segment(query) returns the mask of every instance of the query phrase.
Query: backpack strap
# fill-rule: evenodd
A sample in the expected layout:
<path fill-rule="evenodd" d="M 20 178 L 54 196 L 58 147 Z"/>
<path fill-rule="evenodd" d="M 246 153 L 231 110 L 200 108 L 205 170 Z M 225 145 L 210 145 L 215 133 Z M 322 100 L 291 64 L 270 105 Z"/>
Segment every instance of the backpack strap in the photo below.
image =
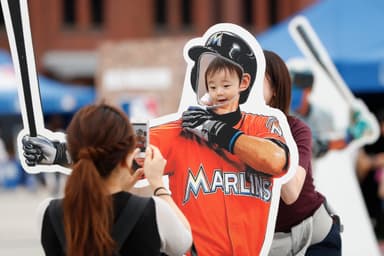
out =
<path fill-rule="evenodd" d="M 111 235 L 117 245 L 116 251 L 119 252 L 124 242 L 131 232 L 148 204 L 151 198 L 149 197 L 140 197 L 132 194 L 126 204 L 121 213 L 119 217 L 112 227 L 112 231 Z M 48 212 L 55 231 L 62 247 L 65 252 L 66 246 L 65 236 L 63 222 L 62 199 L 53 199 L 48 207 Z"/>
<path fill-rule="evenodd" d="M 198 254 L 195 246 L 193 242 L 190 250 L 190 252 L 191 256 L 198 256 Z"/>
<path fill-rule="evenodd" d="M 63 222 L 62 199 L 52 199 L 48 207 L 48 213 L 55 232 L 59 240 L 61 245 L 64 252 L 66 251 L 66 242 L 63 223 Z"/>
<path fill-rule="evenodd" d="M 132 194 L 114 225 L 113 225 L 111 234 L 113 238 L 117 245 L 117 251 L 121 251 L 120 250 L 124 242 L 127 238 L 135 226 L 140 217 L 144 211 L 149 202 L 151 198 L 149 197 L 140 197 Z"/>

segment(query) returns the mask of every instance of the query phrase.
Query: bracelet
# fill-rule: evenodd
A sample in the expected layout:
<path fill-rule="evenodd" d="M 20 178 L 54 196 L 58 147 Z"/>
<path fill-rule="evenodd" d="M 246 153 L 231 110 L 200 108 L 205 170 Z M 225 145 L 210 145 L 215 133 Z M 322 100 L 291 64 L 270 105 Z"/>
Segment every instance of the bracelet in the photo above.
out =
<path fill-rule="evenodd" d="M 158 195 L 156 194 L 159 190 L 163 189 L 163 190 L 167 191 L 168 194 L 171 195 L 170 191 L 166 188 L 161 186 L 159 187 L 158 187 L 154 190 L 153 194 L 156 196 Z"/>
<path fill-rule="evenodd" d="M 158 193 L 160 194 L 155 194 L 155 196 L 166 196 L 164 195 L 168 196 L 172 196 L 171 195 L 170 193 Z"/>

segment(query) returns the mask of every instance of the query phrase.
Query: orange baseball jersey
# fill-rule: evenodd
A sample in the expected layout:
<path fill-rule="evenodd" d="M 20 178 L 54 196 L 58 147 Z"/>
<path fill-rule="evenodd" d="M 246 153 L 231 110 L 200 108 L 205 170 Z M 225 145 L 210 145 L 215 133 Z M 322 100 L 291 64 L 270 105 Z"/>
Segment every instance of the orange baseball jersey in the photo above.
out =
<path fill-rule="evenodd" d="M 167 162 L 165 173 L 169 175 L 169 184 L 173 198 L 190 222 L 192 228 L 194 243 L 199 255 L 239 255 L 243 256 L 252 255 L 259 255 L 264 241 L 271 201 L 273 182 L 273 178 L 269 175 L 258 172 L 253 172 L 246 178 L 246 166 L 234 155 L 223 149 L 214 149 L 205 143 L 201 143 L 196 137 L 182 135 L 181 120 L 178 120 L 150 128 L 150 142 L 159 148 Z M 271 117 L 246 113 L 242 113 L 242 119 L 233 127 L 240 130 L 246 134 L 266 138 L 273 138 L 285 143 L 281 130 L 275 117 Z"/>

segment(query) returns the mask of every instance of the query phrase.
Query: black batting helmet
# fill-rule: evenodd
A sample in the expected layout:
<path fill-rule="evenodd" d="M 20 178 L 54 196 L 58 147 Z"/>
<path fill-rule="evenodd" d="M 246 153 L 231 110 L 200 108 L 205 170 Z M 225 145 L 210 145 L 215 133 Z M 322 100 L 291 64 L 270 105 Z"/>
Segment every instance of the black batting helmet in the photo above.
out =
<path fill-rule="evenodd" d="M 244 72 L 250 74 L 250 84 L 246 91 L 241 92 L 240 97 L 239 103 L 241 104 L 245 102 L 249 94 L 251 88 L 254 82 L 256 75 L 257 67 L 256 58 L 254 53 L 248 43 L 237 35 L 233 33 L 225 31 L 221 31 L 215 33 L 209 37 L 205 45 L 206 46 L 195 46 L 190 48 L 188 52 L 189 57 L 195 62 L 195 64 L 191 71 L 191 75 L 190 79 L 192 87 L 195 92 L 197 91 L 197 73 L 196 62 L 198 62 L 200 56 L 204 53 L 214 53 L 219 55 L 231 61 L 236 63 L 241 66 Z"/>

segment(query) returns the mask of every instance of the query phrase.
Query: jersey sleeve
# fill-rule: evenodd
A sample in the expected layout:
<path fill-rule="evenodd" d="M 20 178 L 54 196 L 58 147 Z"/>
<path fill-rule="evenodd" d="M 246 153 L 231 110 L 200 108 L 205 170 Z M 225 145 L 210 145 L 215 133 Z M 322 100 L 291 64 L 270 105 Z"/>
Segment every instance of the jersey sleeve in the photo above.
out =
<path fill-rule="evenodd" d="M 286 170 L 288 169 L 290 163 L 289 158 L 290 155 L 288 146 L 286 144 L 286 140 L 285 140 L 283 131 L 281 127 L 278 119 L 274 116 L 256 116 L 258 115 L 252 117 L 254 118 L 249 125 L 249 135 L 251 135 L 270 140 L 271 141 L 280 147 L 285 151 L 286 161 L 283 169 Z"/>
<path fill-rule="evenodd" d="M 285 140 L 282 128 L 281 127 L 279 121 L 276 117 L 272 116 L 268 116 L 263 118 L 259 120 L 257 127 L 258 127 L 257 136 L 259 137 L 273 139 L 280 141 L 285 144 Z"/>
<path fill-rule="evenodd" d="M 171 155 L 172 153 L 172 148 L 178 147 L 175 144 L 175 138 L 179 137 L 182 130 L 181 127 L 181 120 L 177 120 L 172 122 L 150 128 L 149 134 L 150 136 L 150 144 L 154 145 L 154 146 L 158 147 L 161 153 L 165 159 L 172 159 Z M 174 167 L 172 161 L 167 161 L 166 167 L 163 174 L 168 174 L 173 171 Z"/>
<path fill-rule="evenodd" d="M 312 136 L 310 128 L 303 122 L 302 121 L 298 121 L 298 123 L 291 129 L 293 137 L 296 143 L 299 155 L 299 165 L 303 167 L 307 172 L 310 168 L 312 157 Z"/>
<path fill-rule="evenodd" d="M 177 126 L 175 122 L 171 123 L 157 126 L 150 128 L 149 133 L 149 143 L 159 148 L 163 156 L 168 155 L 171 148 L 172 143 L 171 142 L 175 136 L 175 134 Z"/>

